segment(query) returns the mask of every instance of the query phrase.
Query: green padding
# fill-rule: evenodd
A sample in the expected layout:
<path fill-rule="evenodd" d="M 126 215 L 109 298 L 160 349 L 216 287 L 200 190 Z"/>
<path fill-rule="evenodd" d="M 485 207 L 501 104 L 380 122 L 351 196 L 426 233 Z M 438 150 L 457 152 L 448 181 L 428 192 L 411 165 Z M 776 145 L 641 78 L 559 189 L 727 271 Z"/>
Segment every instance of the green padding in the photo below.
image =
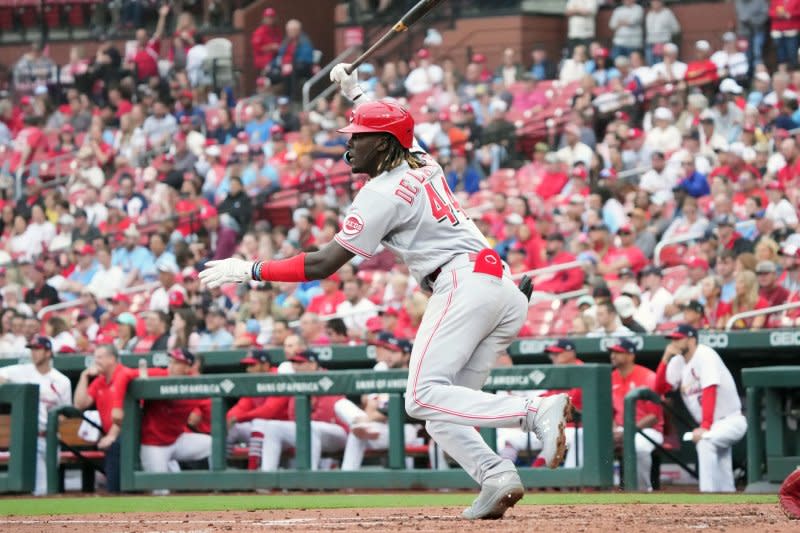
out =
<path fill-rule="evenodd" d="M 219 490 L 242 490 L 254 488 L 471 488 L 475 483 L 462 471 L 405 470 L 401 446 L 394 444 L 390 469 L 367 470 L 354 472 L 314 472 L 310 470 L 309 421 L 309 395 L 355 395 L 378 392 L 394 394 L 389 414 L 392 439 L 402 439 L 402 421 L 398 423 L 397 417 L 405 418 L 399 394 L 405 392 L 407 372 L 396 370 L 383 372 L 334 371 L 321 373 L 277 375 L 223 374 L 181 378 L 162 378 L 136 379 L 129 387 L 125 402 L 125 414 L 122 431 L 122 488 L 127 491 L 150 490 L 157 488 Z M 212 460 L 212 471 L 195 471 L 170 474 L 156 474 L 137 471 L 142 399 L 211 398 L 271 395 L 293 395 L 297 402 L 297 438 L 296 455 L 297 469 L 274 472 L 251 472 L 223 468 Z M 583 463 L 578 469 L 526 470 L 522 479 L 531 487 L 558 486 L 580 486 L 611 487 L 613 479 L 610 365 L 587 364 L 578 366 L 520 366 L 493 370 L 484 389 L 490 391 L 581 388 L 585 398 L 601 399 L 585 403 L 582 415 L 584 434 Z M 226 430 L 217 401 L 213 400 L 215 406 L 211 433 L 214 444 L 225 442 Z M 215 446 L 214 457 L 219 459 L 219 448 Z"/>
<path fill-rule="evenodd" d="M 39 386 L 32 384 L 0 384 L 0 404 L 10 404 L 11 408 L 10 420 L 11 430 L 8 467 L 7 471 L 0 474 L 0 492 L 33 492 L 35 485 L 36 457 L 38 433 L 38 418 Z"/>

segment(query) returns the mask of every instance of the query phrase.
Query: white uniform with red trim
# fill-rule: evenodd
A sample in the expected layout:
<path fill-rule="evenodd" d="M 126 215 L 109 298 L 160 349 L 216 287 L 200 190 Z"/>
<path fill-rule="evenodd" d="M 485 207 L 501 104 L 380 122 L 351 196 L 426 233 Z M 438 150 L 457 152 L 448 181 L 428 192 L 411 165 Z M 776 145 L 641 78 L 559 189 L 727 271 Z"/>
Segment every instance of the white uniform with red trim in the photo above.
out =
<path fill-rule="evenodd" d="M 732 459 L 732 446 L 744 437 L 747 427 L 747 421 L 742 412 L 741 402 L 732 376 L 717 352 L 706 345 L 698 344 L 695 352 L 688 363 L 683 356 L 675 356 L 670 360 L 666 370 L 666 380 L 675 389 L 679 389 L 685 406 L 697 423 L 701 423 L 703 417 L 701 401 L 703 388 L 717 385 L 717 392 L 713 423 L 710 428 L 697 443 L 696 447 L 698 458 L 699 490 L 705 492 L 735 492 Z"/>
<path fill-rule="evenodd" d="M 409 377 L 406 395 L 406 409 L 411 416 L 427 421 L 426 428 L 435 441 L 479 483 L 490 476 L 515 470 L 512 462 L 501 458 L 488 447 L 474 426 L 527 428 L 528 411 L 535 411 L 530 399 L 519 397 L 501 397 L 480 391 L 499 353 L 505 350 L 518 333 L 526 317 L 528 302 L 511 278 L 507 266 L 501 265 L 496 255 L 490 255 L 476 265 L 476 254 L 489 247 L 485 238 L 464 213 L 447 185 L 441 167 L 426 154 L 421 154 L 427 165 L 414 171 L 405 163 L 370 180 L 357 195 L 340 231 L 335 238 L 342 247 L 368 258 L 381 243 L 401 258 L 421 286 L 432 293 L 415 341 L 409 368 Z M 473 272 L 477 268 L 490 271 L 494 269 L 495 274 Z"/>

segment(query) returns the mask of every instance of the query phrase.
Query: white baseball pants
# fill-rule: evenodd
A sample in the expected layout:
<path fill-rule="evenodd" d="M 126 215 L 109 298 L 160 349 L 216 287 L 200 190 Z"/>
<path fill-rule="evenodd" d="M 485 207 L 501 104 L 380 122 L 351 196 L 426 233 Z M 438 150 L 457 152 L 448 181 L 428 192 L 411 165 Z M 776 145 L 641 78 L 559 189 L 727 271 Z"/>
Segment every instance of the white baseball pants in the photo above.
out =
<path fill-rule="evenodd" d="M 226 443 L 229 447 L 239 443 L 249 443 L 252 430 L 252 422 L 239 422 L 232 425 L 228 430 L 226 437 Z"/>
<path fill-rule="evenodd" d="M 163 472 L 176 471 L 170 468 L 170 461 L 197 461 L 208 458 L 211 452 L 211 435 L 199 433 L 182 433 L 174 443 L 164 446 L 142 445 L 140 449 L 140 458 L 144 472 Z"/>
<path fill-rule="evenodd" d="M 42 496 L 47 494 L 47 477 L 46 454 L 46 437 L 37 437 L 37 450 L 36 471 L 35 486 L 33 495 L 38 496 Z"/>
<path fill-rule="evenodd" d="M 696 444 L 698 460 L 699 488 L 701 492 L 735 492 L 732 459 L 732 446 L 744 437 L 747 429 L 747 422 L 744 415 L 739 413 L 713 422 L 711 427 Z"/>
<path fill-rule="evenodd" d="M 387 423 L 377 422 L 371 422 L 371 431 L 377 433 L 378 437 L 374 439 L 361 439 L 352 433 L 348 434 L 341 467 L 341 470 L 357 470 L 362 466 L 364 454 L 368 450 L 387 450 L 389 446 L 389 431 Z M 419 439 L 417 438 L 418 427 L 411 424 L 404 424 L 404 432 L 405 444 L 412 444 Z"/>
<path fill-rule="evenodd" d="M 296 446 L 296 421 L 291 421 L 256 419 L 252 421 L 252 431 L 263 433 L 261 471 L 274 471 L 278 469 L 282 452 L 287 449 Z M 335 453 L 343 450 L 347 440 L 347 432 L 339 425 L 325 422 L 311 421 L 311 469 L 317 471 L 322 453 Z"/>
<path fill-rule="evenodd" d="M 512 396 L 500 396 L 480 391 L 499 353 L 503 352 L 517 335 L 526 317 L 528 302 L 508 274 L 502 278 L 473 272 L 473 265 L 463 254 L 444 266 L 436 281 L 416 338 L 409 367 L 409 376 L 405 399 L 406 411 L 414 418 L 426 420 L 426 429 L 436 442 L 480 484 L 486 477 L 516 469 L 512 463 L 499 457 L 482 439 L 474 426 L 527 428 L 527 414 L 536 404 L 536 400 Z"/>
<path fill-rule="evenodd" d="M 511 428 L 498 430 L 497 437 L 498 452 L 500 456 L 513 462 L 517 459 L 519 452 L 529 450 L 536 452 L 542 451 L 542 444 L 533 433 Z M 564 431 L 567 447 L 563 467 L 568 468 L 576 468 L 582 465 L 583 459 L 583 427 L 567 426 Z"/>

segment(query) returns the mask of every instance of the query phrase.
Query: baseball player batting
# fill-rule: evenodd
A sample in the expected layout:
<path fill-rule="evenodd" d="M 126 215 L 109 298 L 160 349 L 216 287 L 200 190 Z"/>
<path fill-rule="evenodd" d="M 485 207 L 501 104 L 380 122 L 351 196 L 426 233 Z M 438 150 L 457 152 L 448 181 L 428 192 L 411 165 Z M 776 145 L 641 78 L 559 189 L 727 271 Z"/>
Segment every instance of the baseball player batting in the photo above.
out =
<path fill-rule="evenodd" d="M 527 314 L 528 298 L 511 279 L 508 268 L 459 205 L 448 186 L 442 168 L 414 142 L 414 120 L 406 109 L 390 100 L 368 101 L 358 84 L 356 74 L 347 74 L 348 64 L 339 64 L 331 71 L 331 80 L 339 84 L 342 94 L 357 104 L 349 125 L 339 131 L 351 134 L 345 157 L 355 173 L 365 173 L 371 178 L 356 196 L 335 239 L 320 250 L 283 260 L 251 262 L 235 258 L 208 262 L 200 278 L 211 288 L 227 283 L 260 280 L 299 282 L 327 278 L 356 254 L 369 259 L 381 243 L 404 262 L 423 289 L 432 293 L 416 338 L 411 356 L 405 402 L 408 415 L 425 421 L 428 434 L 482 486 L 478 497 L 462 514 L 467 519 L 498 519 L 523 496 L 524 488 L 513 463 L 498 456 L 482 439 L 475 426 L 520 428 L 534 433 L 542 443 L 542 456 L 551 469 L 560 465 L 566 450 L 564 430 L 570 408 L 567 394 L 543 398 L 492 395 L 480 391 L 499 353 L 505 350 L 520 330 Z"/>

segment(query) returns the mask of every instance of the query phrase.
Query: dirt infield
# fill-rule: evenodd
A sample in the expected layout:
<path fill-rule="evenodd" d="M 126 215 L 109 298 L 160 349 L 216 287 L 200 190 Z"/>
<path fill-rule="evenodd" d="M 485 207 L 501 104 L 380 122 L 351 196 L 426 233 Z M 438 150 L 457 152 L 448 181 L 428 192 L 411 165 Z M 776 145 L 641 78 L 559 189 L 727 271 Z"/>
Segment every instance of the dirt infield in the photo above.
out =
<path fill-rule="evenodd" d="M 446 507 L 419 509 L 347 509 L 157 513 L 134 513 L 0 518 L 0 532 L 29 533 L 77 531 L 85 533 L 197 533 L 270 531 L 285 532 L 368 531 L 400 533 L 411 532 L 415 533 L 453 531 L 461 533 L 494 531 L 529 533 L 536 531 L 579 532 L 629 531 L 650 533 L 656 531 L 717 531 L 751 533 L 787 532 L 800 530 L 800 523 L 790 521 L 773 504 L 679 505 L 632 504 L 628 505 L 521 505 L 511 510 L 502 521 L 468 522 L 459 518 L 460 508 Z"/>

